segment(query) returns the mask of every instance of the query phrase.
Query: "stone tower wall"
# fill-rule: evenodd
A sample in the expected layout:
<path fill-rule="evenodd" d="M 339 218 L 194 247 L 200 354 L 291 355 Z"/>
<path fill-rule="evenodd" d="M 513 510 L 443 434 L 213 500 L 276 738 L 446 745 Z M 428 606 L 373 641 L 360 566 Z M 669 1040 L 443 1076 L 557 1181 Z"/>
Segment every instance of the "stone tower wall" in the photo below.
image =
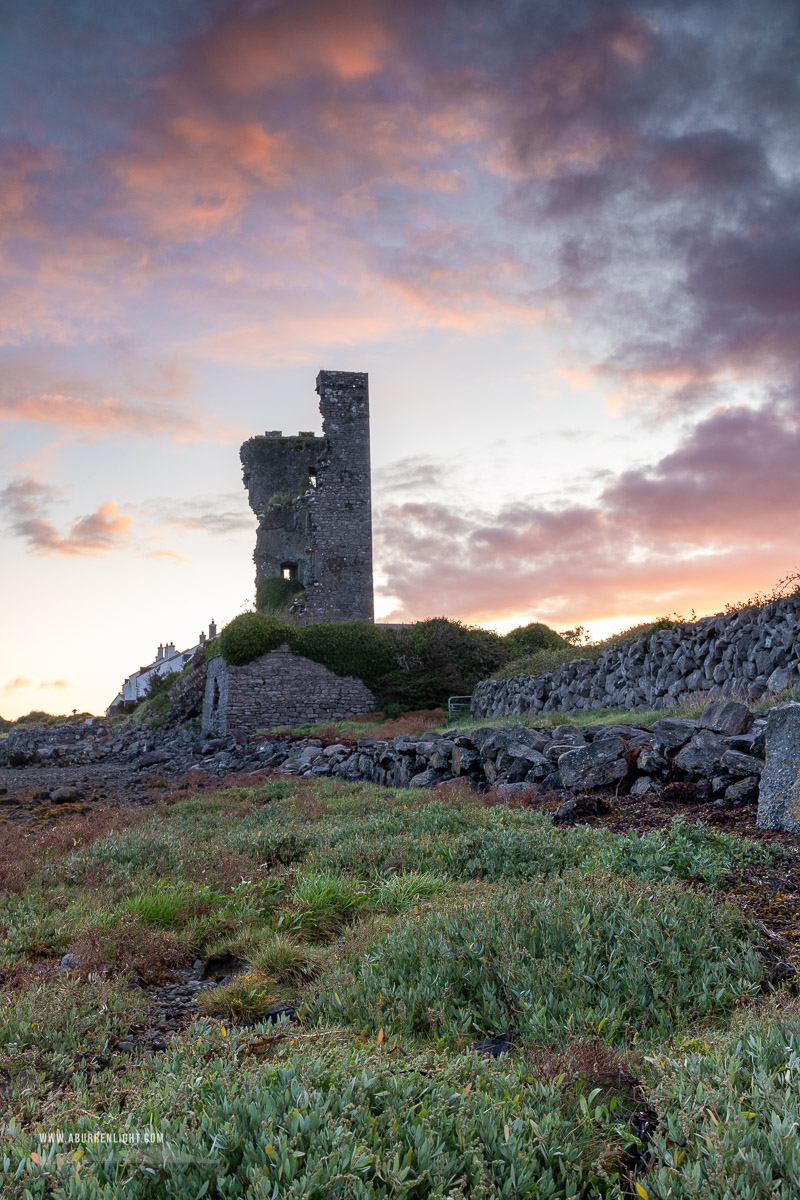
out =
<path fill-rule="evenodd" d="M 250 504 L 259 519 L 255 553 L 256 581 L 281 576 L 285 568 L 295 574 L 305 593 L 293 606 L 292 617 L 301 622 L 373 620 L 372 541 L 368 378 L 365 373 L 321 371 L 316 379 L 323 422 L 322 437 L 302 433 L 295 437 L 284 437 L 278 432 L 248 439 L 240 450 Z"/>

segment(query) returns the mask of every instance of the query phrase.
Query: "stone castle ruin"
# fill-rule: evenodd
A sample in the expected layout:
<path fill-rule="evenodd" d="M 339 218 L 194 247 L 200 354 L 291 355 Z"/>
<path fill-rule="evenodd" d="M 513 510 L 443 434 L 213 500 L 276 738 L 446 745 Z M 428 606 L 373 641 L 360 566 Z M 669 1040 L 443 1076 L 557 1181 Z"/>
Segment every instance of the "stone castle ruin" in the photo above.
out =
<path fill-rule="evenodd" d="M 251 438 L 242 445 L 240 453 L 250 505 L 259 520 L 254 556 L 257 586 L 267 580 L 284 580 L 295 584 L 296 594 L 290 609 L 291 618 L 303 623 L 374 619 L 373 594 L 368 375 L 360 372 L 320 371 L 315 382 L 324 429 L 321 436 L 306 432 L 284 437 L 280 430 Z"/>
<path fill-rule="evenodd" d="M 256 587 L 273 582 L 291 605 L 283 617 L 300 624 L 374 619 L 373 592 L 368 378 L 365 373 L 321 371 L 315 380 L 323 423 L 322 436 L 307 432 L 285 437 L 279 430 L 250 438 L 241 447 L 244 483 L 258 523 L 255 553 Z M 324 723 L 375 710 L 375 698 L 360 680 L 337 676 L 321 665 L 293 653 L 284 645 L 243 666 L 228 665 L 221 656 L 213 659 L 208 668 L 202 719 L 203 732 L 217 736 L 242 735 L 276 726 Z"/>

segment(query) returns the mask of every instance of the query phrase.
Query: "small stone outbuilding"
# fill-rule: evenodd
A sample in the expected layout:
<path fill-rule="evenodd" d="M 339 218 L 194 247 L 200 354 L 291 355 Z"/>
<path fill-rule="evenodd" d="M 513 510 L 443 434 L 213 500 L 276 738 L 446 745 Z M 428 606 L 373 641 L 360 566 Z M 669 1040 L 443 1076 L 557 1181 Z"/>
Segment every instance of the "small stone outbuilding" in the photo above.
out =
<path fill-rule="evenodd" d="M 203 707 L 202 732 L 214 736 L 245 735 L 279 726 L 298 726 L 341 720 L 352 714 L 363 714 L 376 709 L 375 697 L 362 682 L 352 677 L 338 676 L 319 663 L 291 652 L 287 644 L 282 646 L 245 665 L 232 667 L 220 655 L 209 662 Z"/>

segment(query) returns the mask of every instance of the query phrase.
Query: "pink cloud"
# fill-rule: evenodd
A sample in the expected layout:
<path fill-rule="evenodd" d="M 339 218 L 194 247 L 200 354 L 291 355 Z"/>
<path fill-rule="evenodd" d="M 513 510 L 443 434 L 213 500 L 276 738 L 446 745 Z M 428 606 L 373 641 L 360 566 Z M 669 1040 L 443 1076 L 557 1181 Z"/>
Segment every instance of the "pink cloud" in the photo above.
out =
<path fill-rule="evenodd" d="M 380 15 L 380 6 L 367 0 L 348 0 L 333 7 L 324 0 L 296 0 L 292 5 L 275 5 L 259 11 L 239 6 L 228 12 L 212 32 L 198 39 L 191 52 L 190 67 L 202 75 L 208 72 L 217 83 L 234 94 L 246 94 L 283 84 L 290 80 L 326 72 L 344 81 L 357 80 L 373 75 L 380 67 L 389 45 L 389 35 Z"/>
<path fill-rule="evenodd" d="M 800 412 L 794 407 L 776 404 L 757 410 L 743 406 L 717 410 L 690 431 L 679 448 L 648 469 L 625 471 L 605 487 L 595 503 L 557 508 L 523 500 L 486 514 L 453 508 L 437 500 L 388 506 L 377 514 L 377 562 L 385 582 L 384 592 L 399 604 L 394 616 L 419 617 L 445 612 L 478 622 L 527 613 L 558 621 L 599 620 L 622 612 L 713 611 L 759 587 L 765 589 L 798 566 L 796 531 L 800 518 L 797 464 L 800 460 Z"/>
<path fill-rule="evenodd" d="M 8 526 L 11 532 L 25 541 L 35 553 L 75 556 L 103 553 L 117 549 L 127 544 L 127 535 L 133 523 L 132 517 L 119 513 L 116 501 L 110 500 L 101 505 L 95 512 L 72 521 L 68 534 L 61 535 L 54 524 L 43 515 L 57 495 L 56 489 L 33 478 L 18 478 L 7 485 L 0 494 Z"/>

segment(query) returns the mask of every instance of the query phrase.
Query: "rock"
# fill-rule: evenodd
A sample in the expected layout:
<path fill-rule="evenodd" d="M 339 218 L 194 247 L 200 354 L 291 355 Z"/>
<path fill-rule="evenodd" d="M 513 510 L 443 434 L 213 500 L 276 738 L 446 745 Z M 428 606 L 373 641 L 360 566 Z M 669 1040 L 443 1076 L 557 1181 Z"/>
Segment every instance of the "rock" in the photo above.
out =
<path fill-rule="evenodd" d="M 725 799 L 733 805 L 756 804 L 759 798 L 759 781 L 757 776 L 750 775 L 740 779 L 725 789 Z"/>
<path fill-rule="evenodd" d="M 774 694 L 782 692 L 798 683 L 798 676 L 797 671 L 786 667 L 778 667 L 772 673 L 767 680 L 767 690 Z"/>
<path fill-rule="evenodd" d="M 497 1058 L 513 1050 L 513 1044 L 516 1039 L 515 1035 L 509 1030 L 505 1032 L 475 1043 L 470 1044 L 470 1050 L 485 1057 Z"/>
<path fill-rule="evenodd" d="M 609 805 L 600 797 L 583 795 L 572 798 L 566 801 L 555 810 L 552 817 L 553 823 L 557 825 L 574 823 L 586 817 L 604 814 L 610 811 Z"/>
<path fill-rule="evenodd" d="M 764 764 L 761 759 L 739 751 L 728 749 L 722 754 L 721 764 L 726 771 L 736 778 L 741 778 L 747 776 L 758 776 L 763 772 Z"/>
<path fill-rule="evenodd" d="M 163 750 L 154 750 L 139 756 L 137 764 L 138 768 L 142 769 L 146 767 L 165 763 L 170 757 L 168 752 Z"/>
<path fill-rule="evenodd" d="M 245 963 L 229 952 L 207 957 L 202 967 L 201 977 L 203 980 L 216 979 L 222 977 L 231 978 L 230 972 L 240 970 L 245 967 Z"/>
<path fill-rule="evenodd" d="M 731 737 L 746 732 L 753 723 L 753 716 L 747 706 L 734 700 L 713 700 L 707 704 L 699 721 L 700 728 Z"/>
<path fill-rule="evenodd" d="M 688 777 L 695 779 L 712 777 L 715 772 L 727 747 L 722 737 L 707 730 L 697 732 L 693 739 L 679 751 L 674 760 L 674 766 Z"/>
<path fill-rule="evenodd" d="M 71 970 L 79 969 L 79 961 L 76 955 L 72 953 L 66 953 L 62 958 L 57 969 L 58 973 L 65 973 Z"/>
<path fill-rule="evenodd" d="M 55 789 L 49 793 L 49 799 L 55 803 L 63 803 L 77 800 L 81 798 L 81 793 L 76 787 L 64 786 Z"/>
<path fill-rule="evenodd" d="M 454 746 L 452 750 L 452 773 L 457 776 L 465 775 L 469 773 L 476 765 L 480 766 L 480 754 L 473 749 L 458 746 Z M 441 767 L 447 767 L 450 763 L 442 762 Z M 434 762 L 432 756 L 431 765 L 436 766 Z"/>
<path fill-rule="evenodd" d="M 610 786 L 620 781 L 627 773 L 627 764 L 624 758 L 624 743 L 618 735 L 605 738 L 597 739 L 589 745 L 562 754 L 558 760 L 558 771 L 566 788 L 575 792 L 596 787 Z"/>
<path fill-rule="evenodd" d="M 788 702 L 772 709 L 769 714 L 766 735 L 766 760 L 760 783 L 757 823 L 759 827 L 785 830 L 791 832 L 800 832 L 800 703 Z"/>
<path fill-rule="evenodd" d="M 650 728 L 651 735 L 662 746 L 668 750 L 677 749 L 685 745 L 697 731 L 698 725 L 696 721 L 686 718 L 662 718 L 654 723 Z"/>
<path fill-rule="evenodd" d="M 631 796 L 640 796 L 655 792 L 658 788 L 657 782 L 652 778 L 644 774 L 634 782 L 630 790 Z"/>
<path fill-rule="evenodd" d="M 636 762 L 639 769 L 649 774 L 659 774 L 665 771 L 668 765 L 666 757 L 658 751 L 649 746 L 644 746 L 637 758 Z"/>
<path fill-rule="evenodd" d="M 410 781 L 411 786 L 419 788 L 429 788 L 434 786 L 442 777 L 442 772 L 429 768 L 413 776 Z"/>

